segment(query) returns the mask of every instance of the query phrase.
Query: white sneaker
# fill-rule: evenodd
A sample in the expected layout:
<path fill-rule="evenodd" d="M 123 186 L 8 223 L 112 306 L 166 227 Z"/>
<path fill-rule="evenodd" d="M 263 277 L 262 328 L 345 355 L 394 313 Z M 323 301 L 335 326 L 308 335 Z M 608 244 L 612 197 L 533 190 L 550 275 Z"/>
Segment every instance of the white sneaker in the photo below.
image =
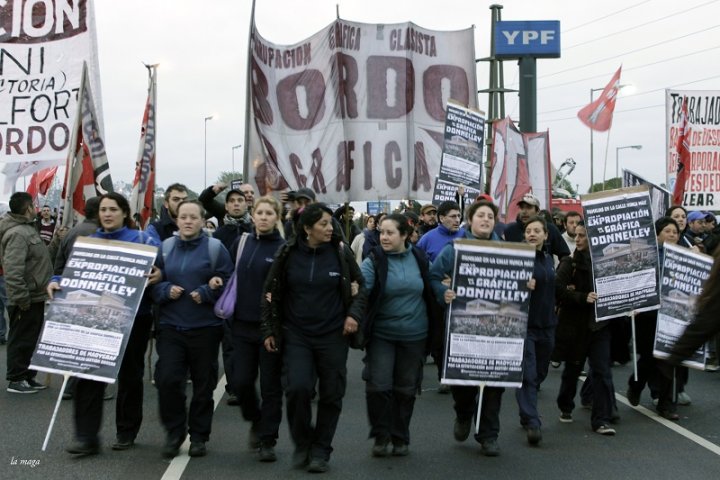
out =
<path fill-rule="evenodd" d="M 679 392 L 677 396 L 677 401 L 678 405 L 681 405 L 686 406 L 691 404 L 691 397 L 685 392 Z"/>

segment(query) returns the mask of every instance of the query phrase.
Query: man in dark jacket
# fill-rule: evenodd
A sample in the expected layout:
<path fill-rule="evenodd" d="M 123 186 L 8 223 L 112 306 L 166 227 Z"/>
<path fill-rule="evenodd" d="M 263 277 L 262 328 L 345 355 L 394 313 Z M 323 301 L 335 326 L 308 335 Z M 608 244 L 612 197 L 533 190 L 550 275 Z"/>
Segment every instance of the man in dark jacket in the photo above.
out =
<path fill-rule="evenodd" d="M 507 225 L 504 234 L 505 241 L 518 242 L 522 242 L 524 238 L 525 225 L 530 218 L 538 214 L 540 210 L 540 202 L 538 198 L 532 194 L 528 192 L 517 204 L 520 209 L 516 221 Z M 566 256 L 570 255 L 570 251 L 560 232 L 551 221 L 547 223 L 548 233 L 548 237 L 545 243 L 544 249 L 549 253 L 556 256 L 559 261 Z"/>
<path fill-rule="evenodd" d="M 222 218 L 224 223 L 214 232 L 213 236 L 221 241 L 228 251 L 231 250 L 232 246 L 240 235 L 245 232 L 252 233 L 252 220 L 248 212 L 248 207 L 244 195 L 238 190 L 230 190 L 226 196 L 225 207 L 225 214 Z"/>
<path fill-rule="evenodd" d="M 187 187 L 178 183 L 173 183 L 165 190 L 163 207 L 161 210 L 160 219 L 152 222 L 145 231 L 159 243 L 172 236 L 178 229 L 176 223 L 177 213 L 177 209 L 180 203 L 188 198 L 188 192 Z"/>

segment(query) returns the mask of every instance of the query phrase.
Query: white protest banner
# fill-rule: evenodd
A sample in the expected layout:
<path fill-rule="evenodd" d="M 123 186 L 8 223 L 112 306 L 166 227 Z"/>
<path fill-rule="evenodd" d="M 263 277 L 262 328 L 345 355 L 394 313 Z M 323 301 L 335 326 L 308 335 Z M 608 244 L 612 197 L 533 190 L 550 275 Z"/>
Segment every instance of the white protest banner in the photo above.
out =
<path fill-rule="evenodd" d="M 466 108 L 451 101 L 446 107 L 446 116 L 444 130 L 444 139 L 440 167 L 439 179 L 450 182 L 477 190 L 482 189 L 482 155 L 485 127 L 485 120 L 481 112 Z"/>
<path fill-rule="evenodd" d="M 6 175 L 6 188 L 11 187 L 18 177 L 51 166 L 65 164 L 84 63 L 88 63 L 91 86 L 96 95 L 96 107 L 98 118 L 102 119 L 102 109 L 93 4 L 92 0 L 13 0 L 0 2 L 0 161 L 6 163 L 3 171 Z"/>
<path fill-rule="evenodd" d="M 679 132 L 682 104 L 688 102 L 688 124 L 690 131 L 689 149 L 691 157 L 690 168 L 684 192 L 683 206 L 690 210 L 720 210 L 720 90 L 703 91 L 685 90 L 666 90 L 666 145 L 667 149 L 666 168 L 667 184 L 673 192 L 678 166 L 677 143 Z"/>
<path fill-rule="evenodd" d="M 595 288 L 598 298 L 595 304 L 597 321 L 630 314 L 633 311 L 645 311 L 659 308 L 658 277 L 658 251 L 648 186 L 639 186 L 607 191 L 581 196 L 581 200 L 590 248 Z"/>
<path fill-rule="evenodd" d="M 30 364 L 31 369 L 64 375 L 68 374 L 88 379 L 109 383 L 115 382 L 133 324 L 146 284 L 146 274 L 150 272 L 157 251 L 155 247 L 139 244 L 82 237 L 75 242 L 60 282 L 61 290 L 56 293 L 47 310 L 42 331 Z"/>
<path fill-rule="evenodd" d="M 711 256 L 695 252 L 686 248 L 671 244 L 664 243 L 664 259 L 661 278 L 660 293 L 661 305 L 658 314 L 658 319 L 653 351 L 653 355 L 658 358 L 668 358 L 674 345 L 692 321 L 696 302 L 709 275 L 714 261 Z M 685 366 L 703 370 L 705 366 L 705 345 L 696 351 L 690 358 L 682 362 Z"/>
<path fill-rule="evenodd" d="M 247 115 L 248 135 L 244 169 L 248 181 L 255 183 L 261 195 L 274 191 L 305 187 L 313 189 L 321 202 L 342 203 L 348 201 L 373 201 L 380 197 L 391 199 L 430 197 L 434 180 L 439 171 L 446 103 L 450 97 L 472 108 L 477 108 L 473 29 L 441 33 L 411 24 L 365 24 L 338 19 L 315 35 L 294 45 L 276 45 L 263 38 L 253 25 L 250 37 L 248 111 Z"/>
<path fill-rule="evenodd" d="M 498 387 L 520 387 L 522 383 L 522 363 L 531 293 L 527 286 L 528 280 L 532 277 L 536 250 L 530 245 L 488 241 L 458 240 L 454 242 L 455 262 L 451 288 L 456 292 L 456 297 L 447 309 L 444 357 L 441 383 L 452 385 L 484 385 Z"/>
<path fill-rule="evenodd" d="M 654 220 L 657 220 L 665 215 L 665 213 L 671 204 L 671 192 L 666 189 L 655 184 L 647 180 L 641 176 L 627 169 L 623 169 L 622 176 L 623 187 L 630 187 L 644 185 L 648 185 L 651 201 L 651 207 Z"/>
<path fill-rule="evenodd" d="M 490 194 L 499 208 L 499 221 L 506 223 L 514 222 L 518 212 L 517 203 L 528 193 L 532 193 L 540 200 L 540 209 L 549 209 L 551 192 L 550 179 L 550 165 L 549 136 L 548 132 L 534 133 L 523 133 L 519 131 L 509 117 L 493 123 L 493 144 L 491 152 Z"/>

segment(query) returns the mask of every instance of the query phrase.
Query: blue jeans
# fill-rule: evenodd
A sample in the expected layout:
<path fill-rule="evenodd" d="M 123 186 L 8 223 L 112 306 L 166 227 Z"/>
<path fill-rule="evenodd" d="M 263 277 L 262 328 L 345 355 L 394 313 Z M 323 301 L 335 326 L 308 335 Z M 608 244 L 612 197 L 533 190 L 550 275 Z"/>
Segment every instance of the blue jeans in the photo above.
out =
<path fill-rule="evenodd" d="M 555 333 L 555 327 L 544 329 L 537 329 L 529 328 L 527 334 L 524 347 L 523 366 L 523 380 L 521 388 L 516 390 L 516 397 L 519 408 L 521 426 L 529 428 L 540 428 L 541 422 L 537 407 L 537 393 L 540 385 L 547 376 L 551 354 L 553 350 Z"/>
<path fill-rule="evenodd" d="M 424 339 L 409 342 L 389 340 L 373 337 L 367 347 L 367 362 L 368 378 L 366 384 L 366 398 L 368 415 L 371 426 L 370 437 L 392 440 L 393 444 L 409 445 L 409 426 L 414 407 L 415 398 L 423 362 L 426 340 Z"/>

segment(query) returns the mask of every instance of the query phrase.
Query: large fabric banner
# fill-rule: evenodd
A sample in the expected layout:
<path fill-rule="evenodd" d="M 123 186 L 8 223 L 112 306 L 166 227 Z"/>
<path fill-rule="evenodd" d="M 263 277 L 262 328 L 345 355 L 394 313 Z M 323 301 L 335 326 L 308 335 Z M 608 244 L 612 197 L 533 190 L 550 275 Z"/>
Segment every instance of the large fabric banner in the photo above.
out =
<path fill-rule="evenodd" d="M 320 201 L 339 204 L 349 200 L 373 201 L 381 196 L 389 199 L 428 198 L 432 195 L 433 181 L 439 170 L 446 103 L 451 98 L 472 108 L 477 108 L 473 29 L 440 33 L 411 24 L 364 24 L 339 19 L 323 30 L 295 45 L 276 45 L 263 38 L 252 25 L 248 71 L 249 88 L 248 135 L 244 170 L 249 181 L 256 184 L 261 195 L 274 191 L 305 187 L 314 189 Z"/>
<path fill-rule="evenodd" d="M 643 185 L 585 195 L 581 198 L 590 249 L 596 291 L 598 298 L 595 304 L 597 321 L 630 314 L 633 311 L 653 310 L 659 308 L 658 277 L 658 251 L 648 187 Z"/>
<path fill-rule="evenodd" d="M 157 126 L 156 122 L 157 100 L 157 65 L 147 65 L 149 81 L 148 95 L 142 121 L 141 134 L 130 203 L 131 211 L 134 219 L 141 229 L 145 229 L 153 216 L 154 210 L 154 197 L 155 189 Z"/>
<path fill-rule="evenodd" d="M 64 164 L 71 136 L 78 90 L 80 86 L 84 60 L 88 64 L 90 81 L 97 96 L 96 105 L 98 116 L 102 120 L 102 111 L 93 4 L 92 0 L 15 0 L 0 2 L 0 161 L 6 163 L 2 171 L 6 176 L 6 189 L 11 188 L 19 176 L 24 176 L 47 167 Z"/>
<path fill-rule="evenodd" d="M 687 102 L 688 126 L 690 131 L 688 145 L 691 159 L 685 189 L 683 204 L 688 210 L 720 210 L 720 91 L 666 90 L 666 144 L 667 148 L 666 167 L 667 184 L 673 192 L 678 168 L 678 157 L 677 146 L 680 129 L 682 106 Z"/>
<path fill-rule="evenodd" d="M 113 384 L 117 376 L 146 283 L 146 274 L 150 272 L 157 251 L 155 247 L 139 244 L 81 237 L 75 243 L 60 282 L 61 290 L 56 293 L 46 312 L 44 325 L 30 365 L 31 369 L 61 374 L 69 373 L 75 376 Z"/>
<path fill-rule="evenodd" d="M 671 204 L 671 194 L 668 190 L 653 183 L 647 180 L 643 177 L 627 169 L 623 169 L 622 177 L 623 187 L 630 187 L 642 185 L 648 185 L 651 201 L 651 207 L 654 220 L 658 219 L 665 215 L 665 213 Z"/>
<path fill-rule="evenodd" d="M 526 284 L 532 276 L 536 250 L 530 245 L 483 241 L 459 240 L 454 243 L 455 261 L 451 288 L 456 292 L 457 296 L 447 309 L 444 357 L 441 383 L 452 385 L 482 385 L 501 387 L 520 387 L 522 383 L 522 363 L 531 293 Z"/>
<path fill-rule="evenodd" d="M 549 209 L 551 192 L 549 137 L 549 133 L 521 133 L 509 118 L 493 123 L 493 141 L 491 157 L 490 193 L 499 208 L 499 221 L 506 223 L 514 222 L 518 211 L 517 203 L 528 193 L 533 193 L 540 201 L 540 209 Z"/>
<path fill-rule="evenodd" d="M 696 302 L 709 275 L 714 261 L 711 256 L 694 252 L 689 249 L 666 243 L 664 247 L 664 259 L 661 278 L 660 293 L 661 305 L 658 314 L 658 318 L 653 355 L 658 358 L 668 358 L 674 345 L 692 321 Z M 682 361 L 684 365 L 694 368 L 703 370 L 705 365 L 705 345 L 696 351 L 689 359 Z"/>

